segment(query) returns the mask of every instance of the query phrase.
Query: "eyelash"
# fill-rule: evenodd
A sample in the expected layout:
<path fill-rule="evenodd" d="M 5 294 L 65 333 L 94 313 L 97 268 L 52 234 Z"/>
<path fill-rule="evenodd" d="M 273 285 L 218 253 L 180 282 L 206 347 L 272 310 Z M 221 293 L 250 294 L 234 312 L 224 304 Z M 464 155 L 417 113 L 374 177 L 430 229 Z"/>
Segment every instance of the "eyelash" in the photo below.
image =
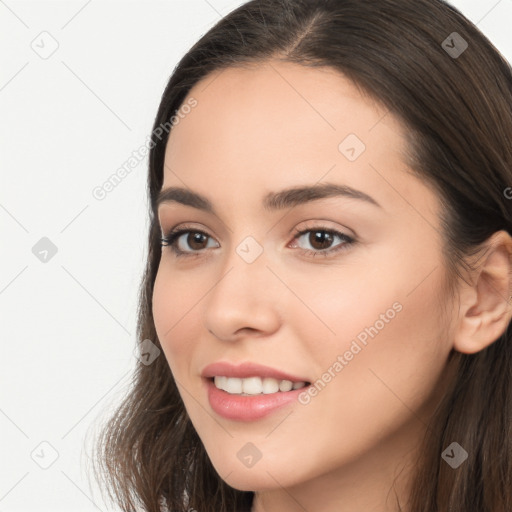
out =
<path fill-rule="evenodd" d="M 339 244 L 333 248 L 324 250 L 317 250 L 301 249 L 304 255 L 313 256 L 322 255 L 325 257 L 337 252 L 346 250 L 357 242 L 355 239 L 345 234 L 335 230 L 319 226 L 317 227 L 309 228 L 302 230 L 296 230 L 294 233 L 294 241 L 300 238 L 303 234 L 314 232 L 322 232 L 340 238 L 344 243 Z M 177 257 L 196 257 L 201 255 L 204 250 L 200 251 L 183 251 L 177 248 L 177 241 L 182 234 L 191 233 L 201 234 L 209 238 L 213 238 L 202 230 L 189 228 L 185 226 L 178 229 L 174 229 L 169 232 L 167 236 L 161 238 L 161 246 L 169 246 Z"/>

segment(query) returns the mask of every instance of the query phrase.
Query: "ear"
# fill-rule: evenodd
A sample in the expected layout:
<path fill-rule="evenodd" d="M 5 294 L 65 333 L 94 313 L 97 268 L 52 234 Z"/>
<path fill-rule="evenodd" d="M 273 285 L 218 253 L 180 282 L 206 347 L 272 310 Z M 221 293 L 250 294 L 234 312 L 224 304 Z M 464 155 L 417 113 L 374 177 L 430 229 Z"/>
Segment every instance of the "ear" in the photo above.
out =
<path fill-rule="evenodd" d="M 507 231 L 502 230 L 494 233 L 483 245 L 483 253 L 480 257 L 471 283 L 466 283 L 461 291 L 458 323 L 455 328 L 454 343 L 454 349 L 462 353 L 471 354 L 481 351 L 498 339 L 506 329 L 512 317 L 511 297 L 512 293 L 512 238 Z"/>

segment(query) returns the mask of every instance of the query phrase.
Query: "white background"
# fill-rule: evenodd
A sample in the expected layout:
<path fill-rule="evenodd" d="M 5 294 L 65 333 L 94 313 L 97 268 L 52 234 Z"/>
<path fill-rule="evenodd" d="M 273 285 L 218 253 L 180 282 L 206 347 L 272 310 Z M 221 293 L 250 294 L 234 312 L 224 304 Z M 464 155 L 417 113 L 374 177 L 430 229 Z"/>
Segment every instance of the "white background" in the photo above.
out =
<path fill-rule="evenodd" d="M 147 222 L 146 183 L 147 157 L 103 200 L 94 198 L 91 191 L 102 184 L 147 140 L 163 89 L 175 65 L 188 48 L 221 17 L 245 2 L 222 0 L 114 1 L 30 1 L 0 0 L 0 224 L 1 230 L 0 303 L 2 338 L 0 366 L 0 511 L 89 511 L 108 510 L 93 480 L 89 486 L 88 454 L 97 425 L 125 393 L 134 364 L 136 306 L 138 287 L 144 264 Z M 456 0 L 454 4 L 486 34 L 508 60 L 512 62 L 512 0 Z M 40 262 L 31 249 L 42 237 L 50 238 L 58 251 L 48 262 Z M 47 60 L 40 57 L 30 45 L 51 48 L 52 43 L 59 47 Z"/>

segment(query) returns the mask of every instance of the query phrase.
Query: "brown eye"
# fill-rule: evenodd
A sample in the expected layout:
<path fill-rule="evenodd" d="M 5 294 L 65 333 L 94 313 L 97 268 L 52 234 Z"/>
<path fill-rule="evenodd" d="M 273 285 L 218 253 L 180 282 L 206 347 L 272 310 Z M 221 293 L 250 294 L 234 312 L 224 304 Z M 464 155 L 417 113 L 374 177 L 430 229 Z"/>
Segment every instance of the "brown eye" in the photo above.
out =
<path fill-rule="evenodd" d="M 298 232 L 294 238 L 295 244 L 301 247 L 300 240 L 306 241 L 306 247 L 301 246 L 305 253 L 314 255 L 321 254 L 327 256 L 332 253 L 349 248 L 350 246 L 355 244 L 355 239 L 349 236 L 334 230 L 318 227 L 320 228 L 306 229 Z M 342 241 L 339 243 L 335 243 L 335 239 Z"/>
<path fill-rule="evenodd" d="M 208 236 L 203 233 L 199 232 L 194 232 L 190 231 L 186 237 L 186 241 L 189 247 L 193 250 L 200 250 L 206 248 L 202 246 L 207 240 Z"/>
<path fill-rule="evenodd" d="M 184 227 L 184 228 L 174 230 L 169 233 L 168 236 L 161 238 L 161 246 L 169 246 L 172 251 L 178 256 L 199 255 L 203 253 L 205 248 L 218 247 L 211 236 L 206 233 L 196 229 L 188 229 Z M 209 245 L 209 242 L 214 243 Z"/>
<path fill-rule="evenodd" d="M 321 250 L 329 248 L 330 244 L 332 244 L 334 238 L 331 233 L 324 231 L 311 231 L 309 236 L 308 241 L 312 247 L 316 250 Z"/>

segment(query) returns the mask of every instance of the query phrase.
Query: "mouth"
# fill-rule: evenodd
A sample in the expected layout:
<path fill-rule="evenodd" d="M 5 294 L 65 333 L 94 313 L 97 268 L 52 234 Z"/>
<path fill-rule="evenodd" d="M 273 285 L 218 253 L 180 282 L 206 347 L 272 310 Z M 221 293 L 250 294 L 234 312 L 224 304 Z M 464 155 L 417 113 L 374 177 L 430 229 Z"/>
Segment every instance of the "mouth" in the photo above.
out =
<path fill-rule="evenodd" d="M 287 379 L 264 378 L 257 376 L 243 378 L 220 376 L 202 377 L 205 384 L 207 399 L 213 411 L 220 416 L 229 420 L 247 422 L 257 421 L 287 406 L 292 406 L 299 399 L 299 395 L 311 385 L 306 381 L 291 381 Z"/>
<path fill-rule="evenodd" d="M 279 393 L 285 393 L 294 390 L 301 389 L 311 384 L 306 381 L 293 381 L 285 379 L 279 379 L 268 377 L 255 376 L 244 378 L 221 376 L 214 376 L 207 379 L 213 383 L 216 388 L 225 392 L 231 395 L 245 396 L 264 395 Z"/>
<path fill-rule="evenodd" d="M 299 400 L 299 396 L 311 383 L 302 375 L 295 375 L 276 368 L 249 361 L 237 365 L 227 361 L 219 361 L 208 365 L 200 372 L 203 380 L 208 401 L 213 411 L 226 419 L 238 421 L 256 421 L 286 406 L 292 406 L 295 401 Z"/>

